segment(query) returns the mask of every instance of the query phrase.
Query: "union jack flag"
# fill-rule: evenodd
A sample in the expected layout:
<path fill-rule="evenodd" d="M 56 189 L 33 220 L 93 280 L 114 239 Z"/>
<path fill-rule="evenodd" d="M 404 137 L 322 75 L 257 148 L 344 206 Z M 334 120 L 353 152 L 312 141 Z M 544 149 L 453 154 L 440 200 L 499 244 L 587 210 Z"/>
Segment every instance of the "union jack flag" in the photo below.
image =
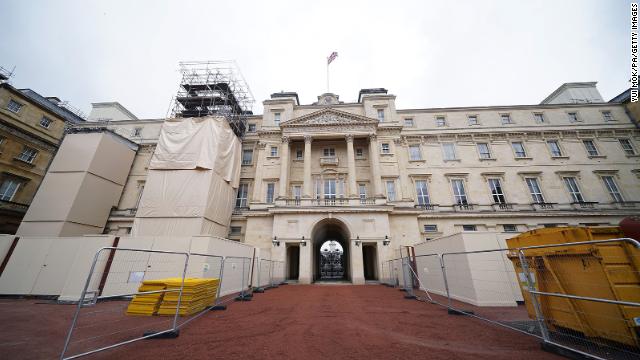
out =
<path fill-rule="evenodd" d="M 330 56 L 327 59 L 328 63 L 327 61 L 328 66 L 338 55 L 338 53 L 334 51 L 335 52 L 332 52 Z"/>

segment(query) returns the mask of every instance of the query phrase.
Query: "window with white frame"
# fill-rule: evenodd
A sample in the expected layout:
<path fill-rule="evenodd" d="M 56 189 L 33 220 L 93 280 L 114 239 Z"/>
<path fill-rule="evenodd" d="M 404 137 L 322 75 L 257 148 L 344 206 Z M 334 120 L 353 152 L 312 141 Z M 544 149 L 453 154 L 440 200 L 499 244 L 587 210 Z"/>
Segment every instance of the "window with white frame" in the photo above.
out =
<path fill-rule="evenodd" d="M 565 186 L 571 197 L 572 201 L 572 202 L 577 203 L 584 202 L 584 199 L 582 194 L 578 185 L 577 179 L 574 177 L 563 177 L 563 180 L 565 184 Z"/>
<path fill-rule="evenodd" d="M 557 140 L 548 140 L 547 143 L 548 147 L 552 157 L 560 157 L 562 156 L 562 152 L 558 142 Z"/>
<path fill-rule="evenodd" d="M 545 200 L 543 195 L 537 178 L 531 177 L 525 178 L 526 183 L 532 198 L 533 202 L 538 204 L 545 203 Z"/>
<path fill-rule="evenodd" d="M 40 120 L 39 125 L 43 127 L 48 129 L 53 121 L 53 120 L 45 116 L 43 116 Z"/>
<path fill-rule="evenodd" d="M 266 203 L 270 204 L 274 202 L 275 190 L 275 183 L 271 182 L 269 183 L 267 183 L 266 202 Z"/>
<path fill-rule="evenodd" d="M 612 114 L 611 111 L 602 111 L 603 120 L 606 122 L 614 121 L 616 119 L 614 119 Z"/>
<path fill-rule="evenodd" d="M 468 203 L 463 179 L 452 179 L 451 182 L 454 198 L 454 202 L 458 205 L 467 205 Z"/>
<path fill-rule="evenodd" d="M 243 228 L 240 226 L 230 226 L 230 235 L 236 235 L 236 236 L 241 234 L 241 230 Z"/>
<path fill-rule="evenodd" d="M 479 125 L 478 116 L 476 115 L 468 115 L 467 120 L 468 118 L 468 124 L 471 125 Z"/>
<path fill-rule="evenodd" d="M 390 147 L 389 143 L 382 143 L 381 146 L 382 154 L 390 154 Z"/>
<path fill-rule="evenodd" d="M 414 127 L 414 122 L 413 118 L 405 118 L 404 121 L 404 126 L 407 127 Z"/>
<path fill-rule="evenodd" d="M 614 202 L 624 202 L 624 199 L 613 176 L 607 175 L 609 176 L 603 176 L 601 177 L 603 182 L 609 193 Z"/>
<path fill-rule="evenodd" d="M 442 127 L 446 126 L 446 120 L 444 116 L 436 116 L 436 126 L 438 127 Z"/>
<path fill-rule="evenodd" d="M 292 194 L 294 199 L 299 200 L 301 199 L 301 189 L 302 189 L 301 185 L 293 185 L 292 190 Z"/>
<path fill-rule="evenodd" d="M 360 183 L 359 185 L 358 183 L 359 196 L 361 200 L 365 200 L 367 197 L 367 193 L 366 184 L 362 183 Z"/>
<path fill-rule="evenodd" d="M 0 187 L 0 200 L 7 201 L 12 201 L 14 197 L 18 190 L 21 183 L 16 179 L 5 179 Z"/>
<path fill-rule="evenodd" d="M 496 178 L 490 178 L 492 179 L 488 179 L 488 183 L 492 198 L 495 204 L 505 204 L 506 202 L 505 196 L 503 190 L 500 179 Z"/>
<path fill-rule="evenodd" d="M 326 157 L 335 157 L 335 148 L 324 148 L 323 151 L 323 156 Z"/>
<path fill-rule="evenodd" d="M 419 205 L 423 205 L 430 204 L 430 200 L 428 192 L 427 184 L 427 180 L 416 180 L 415 183 L 417 199 L 417 201 Z"/>
<path fill-rule="evenodd" d="M 540 124 L 541 123 L 545 123 L 545 119 L 543 113 L 533 113 L 535 122 Z"/>
<path fill-rule="evenodd" d="M 395 180 L 386 180 L 385 182 L 386 186 L 387 198 L 388 201 L 395 201 L 396 199 Z"/>
<path fill-rule="evenodd" d="M 17 157 L 17 159 L 27 163 L 32 164 L 36 157 L 38 153 L 39 152 L 35 149 L 31 148 L 27 146 L 24 146 L 22 151 Z"/>
<path fill-rule="evenodd" d="M 527 157 L 527 154 L 523 143 L 521 142 L 512 142 L 512 147 L 516 158 L 523 158 Z"/>
<path fill-rule="evenodd" d="M 271 146 L 270 149 L 270 156 L 273 157 L 277 157 L 278 155 L 278 147 L 276 146 Z"/>
<path fill-rule="evenodd" d="M 21 109 L 23 106 L 23 104 L 21 104 L 13 100 L 9 100 L 8 104 L 7 105 L 7 110 L 12 111 L 10 112 L 18 113 Z"/>
<path fill-rule="evenodd" d="M 275 112 L 274 115 L 274 122 L 276 126 L 279 126 L 281 121 L 281 113 L 279 112 Z"/>
<path fill-rule="evenodd" d="M 518 225 L 512 224 L 504 224 L 503 227 L 503 231 L 506 232 L 516 232 L 518 231 L 517 226 Z"/>
<path fill-rule="evenodd" d="M 456 159 L 455 143 L 444 143 L 442 144 L 443 150 L 443 158 L 445 161 L 450 160 L 456 160 L 457 158 Z"/>
<path fill-rule="evenodd" d="M 501 122 L 504 126 L 506 124 L 510 124 L 512 123 L 512 119 L 510 115 L 511 114 L 500 114 Z"/>
<path fill-rule="evenodd" d="M 567 115 L 570 123 L 574 123 L 579 121 L 579 118 L 577 112 L 568 112 Z"/>
<path fill-rule="evenodd" d="M 426 224 L 424 225 L 423 226 L 424 232 L 438 232 L 438 228 L 437 225 L 433 224 Z"/>
<path fill-rule="evenodd" d="M 296 160 L 303 160 L 304 156 L 304 151 L 301 149 L 296 149 Z"/>
<path fill-rule="evenodd" d="M 590 139 L 586 139 L 582 141 L 584 142 L 583 143 L 587 152 L 588 156 L 598 156 L 599 154 L 597 147 L 595 145 L 594 141 Z"/>
<path fill-rule="evenodd" d="M 377 109 L 377 117 L 379 121 L 380 122 L 384 122 L 385 118 L 385 114 L 384 109 Z"/>
<path fill-rule="evenodd" d="M 324 180 L 324 198 L 327 199 L 335 199 L 337 195 L 337 184 L 335 179 L 328 179 Z"/>
<path fill-rule="evenodd" d="M 364 152 L 363 148 L 356 148 L 355 151 L 355 157 L 360 159 L 363 158 L 364 158 Z"/>
<path fill-rule="evenodd" d="M 409 152 L 410 160 L 413 161 L 417 161 L 422 160 L 422 157 L 421 148 L 419 144 L 412 144 L 414 145 L 409 145 Z"/>
<path fill-rule="evenodd" d="M 477 143 L 477 148 L 479 155 L 480 159 L 489 159 L 491 158 L 491 154 L 490 149 L 488 143 Z"/>
<path fill-rule="evenodd" d="M 248 191 L 248 184 L 246 183 L 240 183 L 238 187 L 235 206 L 239 208 L 242 208 L 247 207 Z"/>
<path fill-rule="evenodd" d="M 252 163 L 253 150 L 251 149 L 243 149 L 242 165 L 251 165 Z"/>
<path fill-rule="evenodd" d="M 248 126 L 248 132 L 252 133 L 255 132 L 256 132 L 256 124 L 252 123 L 249 123 Z"/>
<path fill-rule="evenodd" d="M 462 225 L 463 229 L 463 231 L 477 231 L 477 226 L 475 225 Z"/>
<path fill-rule="evenodd" d="M 621 144 L 622 148 L 626 155 L 636 155 L 636 151 L 630 139 L 623 138 L 625 139 L 619 139 L 619 143 Z"/>

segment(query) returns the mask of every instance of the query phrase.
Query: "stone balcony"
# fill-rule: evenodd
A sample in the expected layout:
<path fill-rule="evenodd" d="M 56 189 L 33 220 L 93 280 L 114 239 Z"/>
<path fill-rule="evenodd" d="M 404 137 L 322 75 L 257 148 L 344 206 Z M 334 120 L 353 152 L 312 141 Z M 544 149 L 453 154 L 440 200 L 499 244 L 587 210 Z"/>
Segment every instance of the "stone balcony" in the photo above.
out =
<path fill-rule="evenodd" d="M 9 211 L 15 213 L 19 213 L 24 214 L 26 213 L 28 209 L 28 205 L 9 201 L 1 200 L 0 201 L 0 210 Z"/>
<path fill-rule="evenodd" d="M 338 166 L 338 158 L 335 156 L 322 156 L 324 157 L 320 157 L 320 165 L 323 166 Z"/>
<path fill-rule="evenodd" d="M 337 197 L 335 198 L 306 199 L 304 198 L 285 198 L 277 199 L 275 202 L 276 207 L 358 207 L 380 205 L 386 204 L 386 199 L 382 198 L 359 198 L 361 197 L 351 198 Z"/>

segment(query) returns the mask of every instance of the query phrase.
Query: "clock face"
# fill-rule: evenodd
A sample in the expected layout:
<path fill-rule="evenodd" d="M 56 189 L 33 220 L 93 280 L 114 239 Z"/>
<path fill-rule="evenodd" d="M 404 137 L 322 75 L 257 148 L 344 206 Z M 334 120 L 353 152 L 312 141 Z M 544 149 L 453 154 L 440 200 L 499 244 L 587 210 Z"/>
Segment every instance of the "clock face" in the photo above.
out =
<path fill-rule="evenodd" d="M 325 97 L 324 101 L 325 103 L 326 104 L 332 103 L 331 102 L 331 98 L 329 97 Z"/>

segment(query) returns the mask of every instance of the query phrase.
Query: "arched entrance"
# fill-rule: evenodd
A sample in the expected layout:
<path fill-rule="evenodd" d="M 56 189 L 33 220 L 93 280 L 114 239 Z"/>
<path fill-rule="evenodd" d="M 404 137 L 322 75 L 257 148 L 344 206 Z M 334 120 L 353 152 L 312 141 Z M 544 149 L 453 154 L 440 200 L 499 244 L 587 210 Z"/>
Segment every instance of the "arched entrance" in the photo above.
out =
<path fill-rule="evenodd" d="M 313 281 L 350 281 L 351 275 L 349 252 L 349 242 L 350 238 L 348 229 L 342 221 L 335 219 L 324 219 L 316 224 L 312 232 L 313 254 L 312 258 L 313 264 Z"/>

